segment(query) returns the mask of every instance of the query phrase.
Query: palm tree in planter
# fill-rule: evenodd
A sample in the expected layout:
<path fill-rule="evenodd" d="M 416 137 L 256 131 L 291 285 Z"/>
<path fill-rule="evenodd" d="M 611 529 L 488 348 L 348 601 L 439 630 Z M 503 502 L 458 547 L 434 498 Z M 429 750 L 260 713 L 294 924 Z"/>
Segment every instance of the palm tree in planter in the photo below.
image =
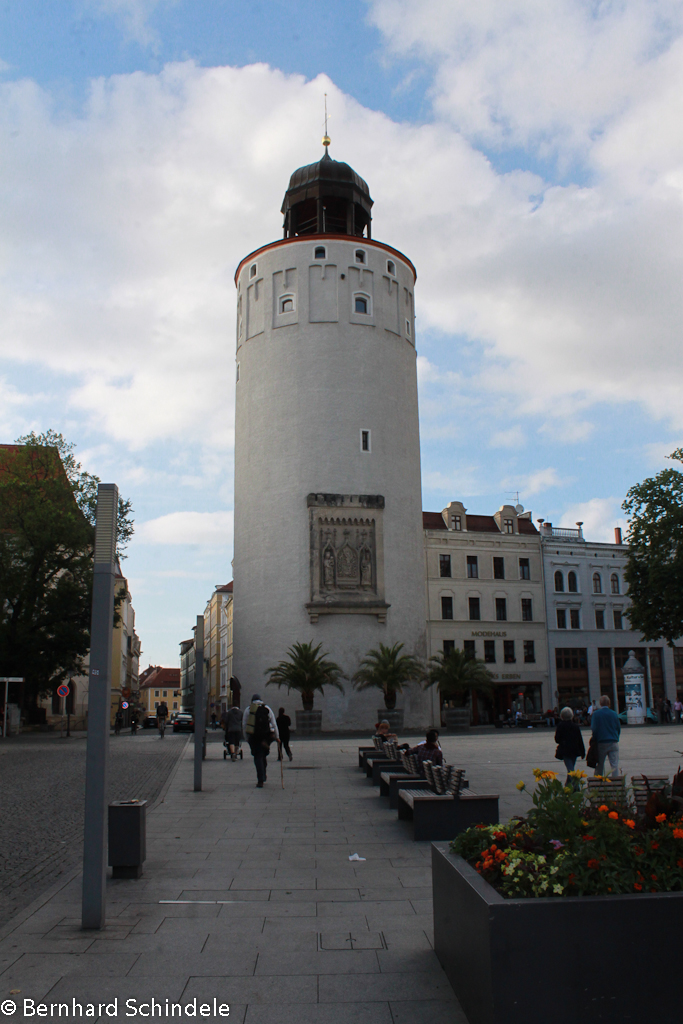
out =
<path fill-rule="evenodd" d="M 404 643 L 395 643 L 391 648 L 380 643 L 378 649 L 370 650 L 363 659 L 358 670 L 353 677 L 353 687 L 358 690 L 376 688 L 383 691 L 386 710 L 394 710 L 396 703 L 396 697 L 408 683 L 422 679 L 424 675 L 424 667 L 418 659 L 410 655 L 400 653 L 404 646 Z"/>
<path fill-rule="evenodd" d="M 313 641 L 309 643 L 294 643 L 287 652 L 287 659 L 280 662 L 275 666 L 266 670 L 266 674 L 270 675 L 266 685 L 287 686 L 288 693 L 293 690 L 301 694 L 304 711 L 309 711 L 313 709 L 315 690 L 324 693 L 325 686 L 331 686 L 343 692 L 344 688 L 340 681 L 344 676 L 341 668 L 324 654 L 320 654 L 322 643 L 313 648 Z"/>
<path fill-rule="evenodd" d="M 463 702 L 469 690 L 472 697 L 472 706 L 478 695 L 490 697 L 494 694 L 493 676 L 482 661 L 472 657 L 460 649 L 453 648 L 429 658 L 429 671 L 425 687 L 438 686 L 442 701 L 453 700 Z"/>

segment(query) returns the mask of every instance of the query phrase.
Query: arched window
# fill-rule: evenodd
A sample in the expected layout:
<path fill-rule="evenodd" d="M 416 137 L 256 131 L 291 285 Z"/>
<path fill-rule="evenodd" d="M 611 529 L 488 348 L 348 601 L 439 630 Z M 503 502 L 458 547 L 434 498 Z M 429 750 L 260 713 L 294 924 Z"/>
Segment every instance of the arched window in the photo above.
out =
<path fill-rule="evenodd" d="M 280 298 L 279 303 L 279 309 L 280 313 L 286 313 L 293 312 L 295 308 L 293 295 L 285 295 Z"/>
<path fill-rule="evenodd" d="M 554 575 L 554 583 L 556 592 L 564 592 L 564 580 L 563 575 L 561 571 L 557 570 Z"/>
<path fill-rule="evenodd" d="M 250 278 L 254 278 L 256 276 L 257 272 L 257 264 L 253 264 L 250 269 Z"/>
<path fill-rule="evenodd" d="M 620 594 L 620 583 L 618 575 L 615 573 L 613 573 L 610 578 L 611 586 L 611 594 Z"/>
<path fill-rule="evenodd" d="M 601 577 L 599 573 L 595 572 L 593 575 L 593 594 L 602 594 L 602 584 Z"/>
<path fill-rule="evenodd" d="M 361 264 L 365 264 L 366 260 L 366 255 L 365 251 L 361 250 L 357 250 L 355 253 L 355 262 Z"/>
<path fill-rule="evenodd" d="M 369 311 L 368 300 L 367 296 L 361 295 L 356 295 L 354 308 L 356 313 L 364 314 L 367 315 Z"/>
<path fill-rule="evenodd" d="M 568 574 L 568 591 L 574 593 L 578 591 L 577 581 L 577 577 L 575 571 L 570 571 Z"/>
<path fill-rule="evenodd" d="M 395 263 L 389 259 L 387 262 L 387 270 L 390 275 L 395 276 L 396 272 Z"/>
<path fill-rule="evenodd" d="M 314 258 L 317 260 L 319 259 L 324 260 L 326 257 L 326 251 L 325 247 L 320 246 L 315 248 Z"/>

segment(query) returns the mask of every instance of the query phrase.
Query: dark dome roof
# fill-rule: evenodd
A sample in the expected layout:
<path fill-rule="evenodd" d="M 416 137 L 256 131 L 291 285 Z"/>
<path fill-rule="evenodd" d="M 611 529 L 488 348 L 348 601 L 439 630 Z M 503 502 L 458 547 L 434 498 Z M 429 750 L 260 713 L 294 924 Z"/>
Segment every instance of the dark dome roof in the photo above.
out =
<path fill-rule="evenodd" d="M 299 168 L 291 176 L 288 191 L 295 191 L 317 181 L 352 183 L 360 191 L 364 193 L 369 197 L 369 188 L 366 182 L 347 163 L 333 160 L 326 151 L 320 161 Z"/>

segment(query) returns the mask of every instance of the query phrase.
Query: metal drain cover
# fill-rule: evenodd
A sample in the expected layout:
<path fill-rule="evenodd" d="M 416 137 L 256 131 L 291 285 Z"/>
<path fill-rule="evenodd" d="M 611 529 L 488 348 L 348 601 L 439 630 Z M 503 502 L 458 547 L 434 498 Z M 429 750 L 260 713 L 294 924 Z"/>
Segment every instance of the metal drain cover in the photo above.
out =
<path fill-rule="evenodd" d="M 287 770 L 297 770 L 295 771 L 304 770 L 319 770 L 319 766 L 314 766 L 296 765 L 298 766 L 289 765 Z"/>

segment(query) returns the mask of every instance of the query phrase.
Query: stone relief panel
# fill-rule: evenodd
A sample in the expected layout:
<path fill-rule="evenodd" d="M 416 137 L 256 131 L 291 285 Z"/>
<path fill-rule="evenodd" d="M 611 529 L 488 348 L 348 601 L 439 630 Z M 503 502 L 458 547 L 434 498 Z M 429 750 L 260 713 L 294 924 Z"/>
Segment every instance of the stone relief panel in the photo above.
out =
<path fill-rule="evenodd" d="M 383 527 L 384 497 L 376 495 L 308 494 L 307 501 L 309 516 L 311 588 L 311 601 L 306 605 L 311 621 L 316 621 L 320 614 L 372 614 L 385 622 L 388 606 L 384 598 Z"/>

